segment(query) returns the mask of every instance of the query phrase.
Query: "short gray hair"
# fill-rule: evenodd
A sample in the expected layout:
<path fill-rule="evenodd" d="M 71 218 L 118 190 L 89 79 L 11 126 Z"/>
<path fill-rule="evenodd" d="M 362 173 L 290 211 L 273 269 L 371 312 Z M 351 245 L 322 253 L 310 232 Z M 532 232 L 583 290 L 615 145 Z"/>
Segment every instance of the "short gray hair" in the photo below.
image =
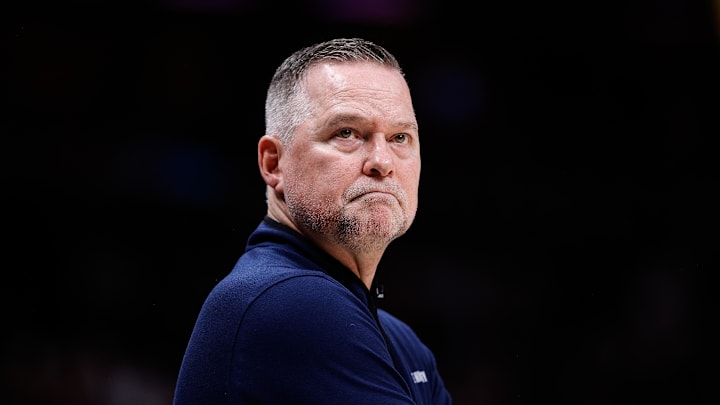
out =
<path fill-rule="evenodd" d="M 359 38 L 338 38 L 312 45 L 296 51 L 286 59 L 282 63 L 276 70 L 271 80 L 267 93 L 265 105 L 265 133 L 279 138 L 283 144 L 287 145 L 290 141 L 295 128 L 304 121 L 310 112 L 310 107 L 303 97 L 305 93 L 304 80 L 308 70 L 316 64 L 327 61 L 342 62 L 373 62 L 396 69 L 402 76 L 405 76 L 396 58 L 384 48 L 370 41 Z"/>

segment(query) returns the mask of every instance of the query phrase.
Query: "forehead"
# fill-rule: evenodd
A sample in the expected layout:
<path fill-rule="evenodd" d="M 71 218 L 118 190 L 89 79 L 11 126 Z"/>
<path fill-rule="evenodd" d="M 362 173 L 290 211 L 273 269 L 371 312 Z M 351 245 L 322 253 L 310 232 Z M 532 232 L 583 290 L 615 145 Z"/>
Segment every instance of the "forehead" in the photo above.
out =
<path fill-rule="evenodd" d="M 371 91 L 385 89 L 389 91 L 402 93 L 409 92 L 404 77 L 396 70 L 390 67 L 371 62 L 324 62 L 312 66 L 306 73 L 306 84 L 316 90 L 336 91 L 354 87 Z"/>
<path fill-rule="evenodd" d="M 315 65 L 307 72 L 306 81 L 306 91 L 311 100 L 323 109 L 331 109 L 343 107 L 365 109 L 369 112 L 381 112 L 408 115 L 414 115 L 409 88 L 402 74 L 393 68 L 370 62 L 346 62 L 342 63 L 330 62 Z"/>

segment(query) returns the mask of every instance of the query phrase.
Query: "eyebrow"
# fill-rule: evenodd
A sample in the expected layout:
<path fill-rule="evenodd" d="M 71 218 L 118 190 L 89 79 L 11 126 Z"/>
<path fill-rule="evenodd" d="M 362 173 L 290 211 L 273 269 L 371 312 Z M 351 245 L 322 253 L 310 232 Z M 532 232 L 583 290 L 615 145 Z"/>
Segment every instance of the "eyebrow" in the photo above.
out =
<path fill-rule="evenodd" d="M 339 126 L 343 124 L 364 123 L 371 122 L 370 120 L 358 115 L 350 115 L 344 114 L 333 117 L 327 124 L 327 127 L 334 127 Z M 418 130 L 418 126 L 416 122 L 408 121 L 398 121 L 393 123 L 394 126 L 416 131 Z"/>

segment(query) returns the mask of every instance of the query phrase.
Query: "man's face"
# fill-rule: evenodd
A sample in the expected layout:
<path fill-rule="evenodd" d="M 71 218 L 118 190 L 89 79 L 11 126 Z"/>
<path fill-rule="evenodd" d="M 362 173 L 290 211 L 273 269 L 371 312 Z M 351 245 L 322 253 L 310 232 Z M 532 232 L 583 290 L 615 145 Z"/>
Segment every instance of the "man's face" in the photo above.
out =
<path fill-rule="evenodd" d="M 281 188 L 292 220 L 305 233 L 361 251 L 383 248 L 409 228 L 416 214 L 421 163 L 418 130 L 409 90 L 403 77 L 396 71 L 379 65 L 364 63 L 324 64 L 313 67 L 307 74 L 307 97 L 312 112 L 307 120 L 297 128 L 293 140 L 280 160 L 283 177 Z"/>

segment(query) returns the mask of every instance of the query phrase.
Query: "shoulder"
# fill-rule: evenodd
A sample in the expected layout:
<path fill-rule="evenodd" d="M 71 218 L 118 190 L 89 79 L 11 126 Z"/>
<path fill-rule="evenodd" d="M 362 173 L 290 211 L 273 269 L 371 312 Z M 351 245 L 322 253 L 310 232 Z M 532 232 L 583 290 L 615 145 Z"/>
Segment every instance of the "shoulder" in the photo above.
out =
<path fill-rule="evenodd" d="M 377 314 L 388 337 L 397 350 L 399 354 L 405 358 L 409 364 L 417 362 L 421 362 L 434 365 L 434 356 L 426 344 L 421 339 L 413 328 L 405 322 L 396 317 L 384 310 L 380 309 Z"/>
<path fill-rule="evenodd" d="M 387 332 L 404 340 L 415 340 L 420 341 L 415 331 L 406 323 L 383 309 L 378 309 L 378 315 L 383 326 Z"/>
<path fill-rule="evenodd" d="M 440 375 L 435 357 L 430 348 L 426 345 L 409 325 L 384 310 L 379 310 L 378 314 L 388 337 L 400 360 L 398 369 L 402 374 L 413 392 L 417 403 L 438 404 L 451 404 L 451 398 Z"/>
<path fill-rule="evenodd" d="M 262 330 L 272 336 L 291 336 L 293 340 L 302 339 L 304 333 L 309 333 L 308 339 L 328 339 L 339 338 L 338 334 L 352 333 L 362 326 L 362 330 L 376 330 L 371 312 L 365 302 L 335 280 L 323 274 L 316 274 L 284 278 L 268 286 L 249 303 L 243 322 L 244 327 L 256 324 L 255 330 Z"/>

